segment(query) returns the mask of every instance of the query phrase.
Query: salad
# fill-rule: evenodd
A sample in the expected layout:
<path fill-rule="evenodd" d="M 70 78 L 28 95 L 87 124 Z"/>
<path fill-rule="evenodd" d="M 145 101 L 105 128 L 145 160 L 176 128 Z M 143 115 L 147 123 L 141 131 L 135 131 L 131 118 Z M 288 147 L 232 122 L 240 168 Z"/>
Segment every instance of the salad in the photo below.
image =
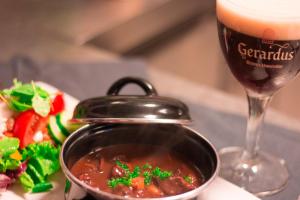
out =
<path fill-rule="evenodd" d="M 52 183 L 48 181 L 48 177 L 55 173 L 60 169 L 59 160 L 60 146 L 64 140 L 70 133 L 74 127 L 71 127 L 67 122 L 71 117 L 71 113 L 65 111 L 64 93 L 58 92 L 55 94 L 50 94 L 45 90 L 37 85 L 33 82 L 25 84 L 14 79 L 14 84 L 11 88 L 0 91 L 0 106 L 2 111 L 0 114 L 0 191 L 5 191 L 9 185 L 18 182 L 22 185 L 25 191 L 35 193 L 48 191 L 53 187 Z"/>

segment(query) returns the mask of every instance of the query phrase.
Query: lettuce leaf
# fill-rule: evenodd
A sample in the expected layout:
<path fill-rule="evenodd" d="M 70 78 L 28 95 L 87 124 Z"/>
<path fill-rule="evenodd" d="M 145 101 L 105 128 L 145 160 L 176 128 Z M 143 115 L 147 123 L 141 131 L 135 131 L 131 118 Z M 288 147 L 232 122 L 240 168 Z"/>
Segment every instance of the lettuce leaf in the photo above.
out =
<path fill-rule="evenodd" d="M 24 172 L 19 176 L 19 180 L 21 184 L 25 190 L 25 191 L 29 191 L 34 187 L 34 183 L 31 177 L 25 172 Z"/>
<path fill-rule="evenodd" d="M 40 86 L 36 86 L 33 81 L 31 84 L 23 84 L 20 82 L 16 80 L 14 80 L 14 85 L 12 88 L 1 91 L 0 92 L 5 98 L 8 101 L 10 108 L 18 112 L 23 112 L 30 109 L 34 109 L 35 112 L 40 115 L 44 117 L 48 115 L 50 111 L 51 102 L 50 100 L 50 96 L 47 91 L 43 90 Z"/>
<path fill-rule="evenodd" d="M 15 152 L 19 147 L 19 140 L 18 138 L 10 137 L 2 137 L 4 138 L 0 139 L 0 157 L 5 157 Z"/>
<path fill-rule="evenodd" d="M 12 159 L 8 157 L 4 158 L 1 158 L 0 161 L 0 172 L 3 173 L 7 171 L 8 170 L 14 170 L 18 168 L 21 164 L 21 162 L 17 160 Z"/>
<path fill-rule="evenodd" d="M 18 150 L 19 146 L 19 138 L 7 137 L 6 136 L 0 139 L 0 173 L 4 173 L 8 170 L 13 170 L 17 169 L 20 166 L 21 162 L 21 161 L 13 159 L 14 158 L 9 157 L 10 155 Z"/>
<path fill-rule="evenodd" d="M 24 177 L 23 174 L 20 177 L 20 181 L 23 186 L 27 191 L 38 192 L 45 191 L 51 189 L 52 185 L 49 183 L 47 181 L 48 176 L 53 174 L 60 169 L 59 161 L 59 157 L 60 147 L 56 147 L 50 142 L 43 142 L 39 143 L 34 143 L 29 145 L 24 149 L 22 151 L 22 160 L 28 163 L 26 171 Z"/>
<path fill-rule="evenodd" d="M 46 171 L 48 175 L 52 174 L 59 170 L 60 166 L 59 164 L 59 160 L 60 146 L 56 147 L 49 142 L 42 142 L 40 143 L 34 143 L 27 146 L 22 152 L 22 159 L 24 160 L 28 160 L 30 163 L 30 159 L 37 159 L 39 160 L 42 167 L 47 168 L 51 168 L 49 169 L 44 169 L 44 171 Z"/>

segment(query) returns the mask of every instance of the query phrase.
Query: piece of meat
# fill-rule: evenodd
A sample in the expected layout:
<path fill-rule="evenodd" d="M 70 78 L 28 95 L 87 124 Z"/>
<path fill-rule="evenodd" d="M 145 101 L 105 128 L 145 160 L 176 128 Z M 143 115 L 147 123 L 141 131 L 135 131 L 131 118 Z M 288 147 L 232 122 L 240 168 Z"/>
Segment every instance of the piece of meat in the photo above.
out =
<path fill-rule="evenodd" d="M 126 175 L 126 171 L 122 168 L 116 164 L 117 165 L 114 165 L 113 169 L 112 167 L 111 176 L 113 178 L 117 178 L 124 177 Z"/>
<path fill-rule="evenodd" d="M 141 198 L 145 197 L 145 194 L 144 189 L 139 189 L 141 190 L 135 190 L 134 192 L 134 196 L 132 197 Z"/>
<path fill-rule="evenodd" d="M 182 176 L 183 174 L 181 169 L 179 168 L 178 167 L 174 173 L 174 176 Z"/>
<path fill-rule="evenodd" d="M 116 156 L 111 160 L 116 161 L 118 160 L 124 162 L 128 162 L 129 161 L 128 158 L 124 155 L 118 155 Z"/>
<path fill-rule="evenodd" d="M 130 171 L 134 170 L 133 169 L 133 167 L 131 163 L 123 161 L 117 160 L 115 161 L 118 161 L 123 164 L 127 167 L 128 167 L 128 171 L 126 171 L 126 169 L 125 169 L 116 163 L 113 167 L 111 173 L 111 177 L 113 178 L 117 178 L 126 176 L 129 170 Z"/>
<path fill-rule="evenodd" d="M 197 188 L 194 185 L 187 182 L 180 176 L 173 176 L 169 178 L 164 180 L 160 180 L 159 178 L 155 178 L 154 181 L 154 182 L 157 186 L 159 188 L 166 194 L 169 195 L 175 195 L 183 193 L 191 190 Z"/>
<path fill-rule="evenodd" d="M 98 164 L 97 168 L 98 166 L 98 171 L 101 172 L 103 172 L 104 166 L 104 159 L 102 158 L 98 160 Z"/>
<path fill-rule="evenodd" d="M 147 192 L 151 194 L 151 197 L 163 197 L 164 195 L 164 194 L 158 187 L 153 184 L 150 185 L 146 187 Z"/>
<path fill-rule="evenodd" d="M 131 196 L 132 198 L 134 194 L 133 191 L 134 190 L 133 187 L 129 186 L 130 187 L 122 185 L 118 185 L 118 187 L 117 185 L 115 189 L 114 187 L 113 193 L 121 196 L 127 197 Z"/>

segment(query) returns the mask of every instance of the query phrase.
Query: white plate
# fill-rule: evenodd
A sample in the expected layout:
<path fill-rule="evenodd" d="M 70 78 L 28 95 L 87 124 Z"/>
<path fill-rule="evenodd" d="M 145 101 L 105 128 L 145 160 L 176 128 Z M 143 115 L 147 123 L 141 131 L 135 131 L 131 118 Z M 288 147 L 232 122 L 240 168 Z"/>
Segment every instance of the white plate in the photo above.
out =
<path fill-rule="evenodd" d="M 3 200 L 64 200 L 64 191 L 65 181 L 64 174 L 60 171 L 51 177 L 50 180 L 53 183 L 54 187 L 51 191 L 47 192 L 33 194 L 29 193 L 24 193 L 23 189 L 19 183 L 16 183 L 5 192 L 1 193 L 0 194 L 0 199 Z"/>
<path fill-rule="evenodd" d="M 6 192 L 0 193 L 0 199 L 3 200 L 64 200 L 64 193 L 65 179 L 64 175 L 61 171 L 50 177 L 50 181 L 53 183 L 54 187 L 50 192 L 38 193 L 36 194 L 24 193 L 24 191 L 20 184 L 18 183 L 13 184 Z M 66 110 L 70 112 L 72 112 L 74 108 L 77 104 L 78 100 L 71 96 L 67 94 L 64 94 L 64 98 L 66 106 Z M 37 84 L 46 90 L 51 94 L 54 94 L 59 90 L 54 87 L 45 83 L 41 82 L 37 82 Z M 0 121 L 2 117 L 7 117 L 11 114 L 10 113 L 4 106 L 0 105 Z"/>

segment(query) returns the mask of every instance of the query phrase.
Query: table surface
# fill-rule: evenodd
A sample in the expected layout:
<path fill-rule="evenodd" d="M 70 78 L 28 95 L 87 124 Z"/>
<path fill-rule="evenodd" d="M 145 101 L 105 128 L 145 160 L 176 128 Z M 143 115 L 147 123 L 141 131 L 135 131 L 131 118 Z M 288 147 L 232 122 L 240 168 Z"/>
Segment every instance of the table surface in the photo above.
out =
<path fill-rule="evenodd" d="M 20 70 L 20 79 L 26 81 L 39 79 L 55 86 L 80 99 L 88 98 L 97 95 L 103 96 L 112 82 L 123 76 L 139 76 L 147 78 L 154 84 L 160 95 L 174 97 L 183 101 L 188 105 L 193 121 L 192 127 L 210 140 L 218 149 L 226 146 L 239 145 L 243 144 L 246 121 L 246 101 L 204 86 L 195 84 L 164 72 L 153 69 L 143 62 L 134 60 L 125 60 L 115 57 L 114 59 L 101 61 L 101 59 L 94 63 L 63 63 L 57 62 L 37 64 L 25 59 L 17 65 L 24 65 Z M 269 110 L 267 117 L 267 122 L 262 134 L 261 148 L 275 155 L 282 157 L 287 161 L 291 174 L 287 189 L 281 193 L 272 197 L 262 198 L 266 200 L 296 199 L 299 194 L 298 186 L 300 182 L 299 163 L 297 160 L 300 149 L 299 145 L 300 141 L 299 127 L 295 120 L 284 116 L 273 110 Z M 3 76 L 3 66 L 0 66 L 0 80 L 11 80 Z M 55 74 L 64 74 L 64 76 L 56 77 Z M 38 75 L 34 74 L 37 71 L 41 71 Z M 126 88 L 125 93 L 131 88 Z"/>
<path fill-rule="evenodd" d="M 70 76 L 74 78 L 68 83 L 69 87 L 73 87 L 73 91 L 77 91 L 81 87 L 82 92 L 77 95 L 70 93 L 76 97 L 84 98 L 85 88 L 93 88 L 94 94 L 97 93 L 101 95 L 103 91 L 99 93 L 99 85 L 95 83 L 100 80 L 111 79 L 106 81 L 108 85 L 117 78 L 116 75 L 123 76 L 127 74 L 146 77 L 156 86 L 160 95 L 178 98 L 187 103 L 190 108 L 195 125 L 195 129 L 207 137 L 219 148 L 233 144 L 240 144 L 243 139 L 246 120 L 247 107 L 246 101 L 208 87 L 202 85 L 198 85 L 183 79 L 158 70 L 150 67 L 145 67 L 146 64 L 141 61 L 129 61 L 123 60 L 117 56 L 108 57 L 103 62 L 103 54 L 99 53 L 99 58 L 92 61 L 95 63 L 78 64 L 76 58 L 71 56 L 71 64 L 61 63 L 43 63 L 40 69 L 44 70 L 41 77 L 46 76 L 53 80 L 52 74 L 60 70 L 70 71 L 70 74 L 65 74 L 64 79 L 56 78 L 56 81 L 61 84 L 61 88 L 65 91 L 63 85 Z M 263 199 L 270 200 L 291 197 L 295 198 L 299 193 L 297 188 L 299 184 L 299 167 L 298 156 L 296 150 L 300 150 L 297 145 L 300 141 L 300 127 L 296 120 L 285 116 L 280 113 L 270 109 L 266 117 L 267 127 L 267 136 L 269 141 L 264 141 L 268 150 L 274 151 L 275 155 L 282 155 L 288 162 L 292 174 L 290 184 L 284 192 L 272 197 Z M 73 67 L 78 70 L 77 75 L 73 77 Z M 90 82 L 90 76 L 94 76 L 94 83 Z M 104 75 L 103 70 L 110 73 L 110 76 Z M 294 151 L 290 151 L 287 147 L 293 146 Z M 89 70 L 96 72 L 89 76 Z M 83 83 L 78 83 L 79 77 Z M 105 84 L 105 91 L 108 86 Z M 87 71 L 86 67 L 91 67 Z M 272 142 L 278 144 L 274 146 Z M 123 71 L 121 75 L 119 71 Z"/>
<path fill-rule="evenodd" d="M 25 40 L 15 33 L 15 35 L 10 35 L 11 40 L 22 41 L 16 46 L 12 47 L 9 42 L 3 42 L 0 48 L 1 54 L 0 59 L 11 57 L 16 54 L 29 56 L 42 65 L 51 61 L 66 63 L 77 63 L 114 62 L 118 61 L 122 58 L 115 54 L 102 49 L 97 49 L 91 46 L 77 46 L 61 40 L 54 39 L 44 34 L 31 36 L 30 33 L 25 32 L 23 36 L 25 38 L 27 33 L 29 39 Z M 203 106 L 217 112 L 235 115 L 240 117 L 245 118 L 247 113 L 247 107 L 246 98 L 242 99 L 203 85 L 196 84 L 188 80 L 167 73 L 154 68 L 148 67 L 147 71 L 150 81 L 153 82 L 160 94 L 164 96 L 172 96 L 198 106 Z M 300 125 L 297 120 L 286 116 L 274 110 L 270 109 L 266 115 L 266 122 L 285 129 L 295 135 L 300 137 Z M 299 187 L 294 185 L 291 187 Z M 274 195 L 274 199 L 278 199 Z M 271 197 L 267 199 L 273 199 Z M 4 32 L 1 36 L 3 37 Z"/>
<path fill-rule="evenodd" d="M 180 98 L 184 101 L 188 102 L 194 106 L 190 106 L 191 109 L 202 109 L 203 114 L 196 113 L 197 120 L 202 120 L 205 122 L 194 122 L 197 124 L 196 128 L 213 142 L 218 148 L 222 147 L 225 143 L 228 145 L 239 146 L 243 145 L 243 141 L 246 124 L 247 110 L 247 103 L 246 99 L 239 98 L 203 85 L 199 85 L 161 71 L 154 70 L 150 69 L 149 72 L 151 79 L 161 93 L 165 95 Z M 266 114 L 265 125 L 263 132 L 261 144 L 263 149 L 279 157 L 283 157 L 287 162 L 290 173 L 290 180 L 286 190 L 276 195 L 263 198 L 265 200 L 295 199 L 300 195 L 299 184 L 299 163 L 297 153 L 300 140 L 300 128 L 298 120 L 285 116 L 281 113 L 273 109 L 269 109 Z M 212 122 L 218 124 L 219 128 L 205 128 L 208 126 L 213 126 Z M 220 129 L 224 130 L 224 134 L 219 130 Z M 206 131 L 209 133 L 204 133 L 200 131 Z M 239 117 L 231 117 L 234 115 Z M 227 137 L 232 138 L 227 140 Z M 212 110 L 207 111 L 208 108 Z M 229 136 L 223 136 L 227 134 Z"/>

